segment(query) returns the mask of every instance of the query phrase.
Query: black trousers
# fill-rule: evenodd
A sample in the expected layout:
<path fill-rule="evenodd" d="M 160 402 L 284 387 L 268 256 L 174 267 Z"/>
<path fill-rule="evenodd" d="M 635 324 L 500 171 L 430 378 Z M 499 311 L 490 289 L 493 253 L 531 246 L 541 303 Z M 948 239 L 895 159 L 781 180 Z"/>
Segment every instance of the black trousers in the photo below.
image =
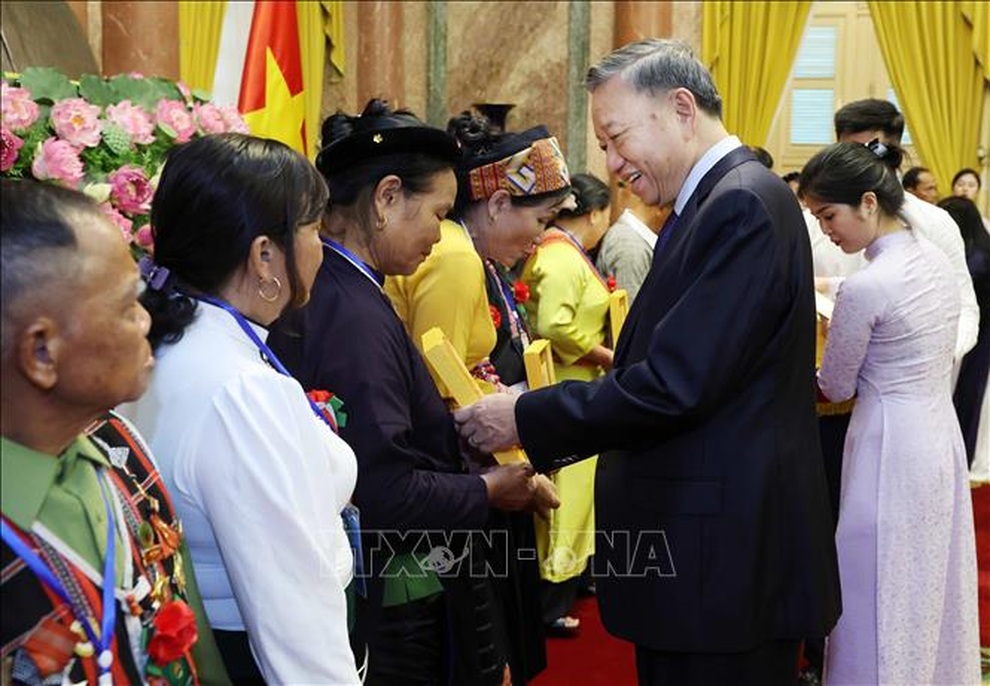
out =
<path fill-rule="evenodd" d="M 218 649 L 229 677 L 235 686 L 264 686 L 266 682 L 255 661 L 251 651 L 247 631 L 226 631 L 214 629 L 213 632 Z"/>
<path fill-rule="evenodd" d="M 370 655 L 366 686 L 398 686 L 402 685 L 439 686 L 446 682 L 445 647 L 445 606 L 443 593 L 397 606 L 383 608 L 373 646 L 369 646 Z"/>
<path fill-rule="evenodd" d="M 832 415 L 823 415 L 818 418 L 820 439 L 823 457 L 834 531 L 837 525 L 840 496 L 841 477 L 845 438 L 851 417 L 850 413 Z M 824 662 L 824 640 L 820 638 L 806 640 L 804 654 L 810 665 L 821 675 Z"/>
<path fill-rule="evenodd" d="M 742 653 L 679 653 L 653 650 L 636 645 L 636 661 L 639 686 L 793 686 L 797 681 L 798 640 L 768 642 L 751 651 Z"/>

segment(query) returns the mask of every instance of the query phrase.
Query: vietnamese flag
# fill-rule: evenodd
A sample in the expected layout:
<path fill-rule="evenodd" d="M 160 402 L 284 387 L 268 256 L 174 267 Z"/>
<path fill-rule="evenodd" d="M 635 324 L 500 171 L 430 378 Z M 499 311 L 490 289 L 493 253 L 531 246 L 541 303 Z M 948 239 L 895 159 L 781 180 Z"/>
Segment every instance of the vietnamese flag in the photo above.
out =
<path fill-rule="evenodd" d="M 257 0 L 253 2 L 228 2 L 225 17 L 215 81 L 215 100 L 233 100 L 236 92 L 236 104 L 254 135 L 278 140 L 306 155 L 305 108 L 296 1 L 292 0 Z M 238 81 L 240 89 L 234 90 Z"/>

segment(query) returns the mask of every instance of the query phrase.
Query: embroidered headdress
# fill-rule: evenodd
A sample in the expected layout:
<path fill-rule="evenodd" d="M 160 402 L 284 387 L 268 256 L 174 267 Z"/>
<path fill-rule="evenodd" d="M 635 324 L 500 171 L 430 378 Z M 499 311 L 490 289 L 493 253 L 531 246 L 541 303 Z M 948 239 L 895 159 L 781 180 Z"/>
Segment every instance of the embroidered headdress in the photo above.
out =
<path fill-rule="evenodd" d="M 571 185 L 568 169 L 556 137 L 551 136 L 545 127 L 539 126 L 520 133 L 506 135 L 489 151 L 471 161 L 465 175 L 470 199 L 474 201 L 490 198 L 498 189 L 504 189 L 514 196 L 535 196 L 567 188 Z"/>

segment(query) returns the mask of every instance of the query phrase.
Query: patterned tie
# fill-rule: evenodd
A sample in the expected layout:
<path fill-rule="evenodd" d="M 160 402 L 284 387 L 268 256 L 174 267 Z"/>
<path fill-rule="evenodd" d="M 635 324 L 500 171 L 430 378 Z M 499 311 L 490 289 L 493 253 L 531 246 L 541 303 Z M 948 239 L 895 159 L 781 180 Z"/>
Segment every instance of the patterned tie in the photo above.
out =
<path fill-rule="evenodd" d="M 655 255 L 660 254 L 669 240 L 677 225 L 678 214 L 672 210 L 668 216 L 661 230 L 656 244 L 654 250 Z"/>

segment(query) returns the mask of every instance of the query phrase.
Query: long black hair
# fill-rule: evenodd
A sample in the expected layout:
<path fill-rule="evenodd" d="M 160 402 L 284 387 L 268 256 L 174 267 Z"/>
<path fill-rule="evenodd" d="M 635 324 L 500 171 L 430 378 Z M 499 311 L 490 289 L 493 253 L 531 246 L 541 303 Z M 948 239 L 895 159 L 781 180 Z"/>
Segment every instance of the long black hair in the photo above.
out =
<path fill-rule="evenodd" d="M 898 215 L 904 202 L 904 190 L 886 156 L 900 157 L 899 148 L 893 145 L 873 148 L 856 143 L 836 143 L 825 148 L 810 159 L 800 174 L 798 194 L 801 199 L 813 198 L 822 202 L 843 204 L 858 207 L 865 192 L 875 192 L 881 210 L 890 217 Z"/>
<path fill-rule="evenodd" d="M 976 252 L 984 252 L 990 260 L 990 234 L 986 230 L 978 208 L 975 203 L 967 198 L 956 196 L 950 196 L 937 203 L 939 207 L 947 211 L 959 227 L 962 237 L 967 257 Z"/>
<path fill-rule="evenodd" d="M 326 184 L 305 157 L 277 141 L 230 132 L 198 138 L 170 150 L 151 207 L 155 265 L 168 269 L 174 289 L 146 290 L 141 301 L 153 317 L 149 338 L 153 346 L 178 340 L 194 317 L 195 302 L 184 293 L 216 294 L 248 259 L 253 240 L 266 235 L 284 251 L 290 290 L 290 307 L 300 306 L 306 299 L 295 260 L 293 239 L 298 228 L 322 218 L 328 198 Z"/>

